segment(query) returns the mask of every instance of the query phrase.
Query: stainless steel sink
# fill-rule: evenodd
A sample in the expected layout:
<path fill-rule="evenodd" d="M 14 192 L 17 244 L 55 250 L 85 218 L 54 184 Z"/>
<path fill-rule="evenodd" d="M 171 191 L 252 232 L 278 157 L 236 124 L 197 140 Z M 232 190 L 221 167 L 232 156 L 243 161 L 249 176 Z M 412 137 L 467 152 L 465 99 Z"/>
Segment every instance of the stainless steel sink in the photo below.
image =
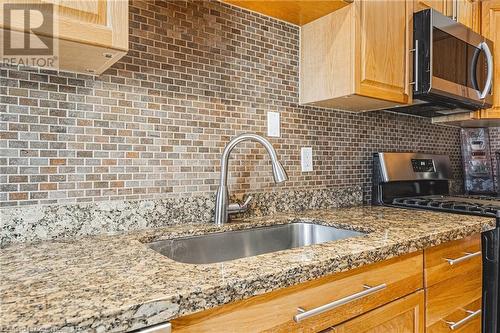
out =
<path fill-rule="evenodd" d="M 150 248 L 178 262 L 194 264 L 207 264 L 220 262 L 267 253 L 348 238 L 361 236 L 365 233 L 309 223 L 292 223 L 288 224 L 234 231 L 222 232 L 190 237 L 186 237 L 159 241 L 148 244 Z"/>

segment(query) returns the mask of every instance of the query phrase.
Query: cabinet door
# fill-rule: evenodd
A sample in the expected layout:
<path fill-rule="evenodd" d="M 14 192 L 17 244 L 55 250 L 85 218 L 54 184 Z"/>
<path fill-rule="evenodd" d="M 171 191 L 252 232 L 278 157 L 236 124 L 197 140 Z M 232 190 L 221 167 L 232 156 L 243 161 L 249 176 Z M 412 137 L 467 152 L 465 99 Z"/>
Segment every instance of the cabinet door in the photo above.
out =
<path fill-rule="evenodd" d="M 424 279 L 426 287 L 430 287 L 458 275 L 480 274 L 482 265 L 481 244 L 481 235 L 477 234 L 466 238 L 445 243 L 431 248 L 425 249 L 424 254 Z M 461 258 L 460 260 L 452 265 L 448 259 L 456 259 Z M 475 256 L 464 257 L 464 253 L 473 253 Z"/>
<path fill-rule="evenodd" d="M 108 5 L 107 0 L 82 0 L 78 1 L 72 0 L 41 0 L 42 3 L 50 3 L 57 7 L 59 15 L 62 17 L 71 18 L 77 21 L 88 23 L 92 23 L 105 26 L 107 21 L 107 7 Z"/>
<path fill-rule="evenodd" d="M 500 0 L 490 0 L 482 2 L 482 34 L 487 38 L 493 41 L 494 45 L 493 55 L 494 57 L 494 67 L 493 100 L 493 107 L 487 111 L 492 114 L 498 114 L 500 111 L 500 42 Z"/>
<path fill-rule="evenodd" d="M 104 47 L 110 47 L 116 49 L 127 50 L 128 44 L 128 1 L 116 0 L 31 0 L 28 5 L 39 4 L 53 4 L 54 22 L 56 26 L 53 37 L 64 40 Z M 6 26 L 6 22 L 2 22 L 4 15 L 0 16 L 0 27 L 17 31 L 24 31 L 24 14 L 20 11 L 18 15 L 11 15 L 10 26 Z M 53 13 L 44 13 L 48 8 L 43 6 L 38 8 L 47 16 L 43 17 L 51 17 Z M 21 4 L 27 2 L 22 0 L 12 0 L 8 2 L 14 4 L 18 3 Z M 3 14 L 3 8 L 0 8 L 0 14 Z"/>
<path fill-rule="evenodd" d="M 356 2 L 358 13 L 357 28 L 361 32 L 356 34 L 357 42 L 356 65 L 356 90 L 358 94 L 403 104 L 409 103 L 411 94 L 410 77 L 410 50 L 412 46 L 412 35 L 413 1 L 360 1 Z"/>
<path fill-rule="evenodd" d="M 416 6 L 415 10 L 418 11 L 425 9 L 430 8 L 434 9 L 444 14 L 446 11 L 446 0 L 418 0 L 416 4 Z"/>
<path fill-rule="evenodd" d="M 358 317 L 350 321 L 336 327 L 331 330 L 331 332 L 340 333 L 385 333 L 389 332 L 408 333 L 424 333 L 424 299 L 423 292 L 421 291 L 394 302 Z"/>
<path fill-rule="evenodd" d="M 480 12 L 480 2 L 475 0 L 456 0 L 452 3 L 455 9 L 455 14 L 457 21 L 465 25 L 473 30 L 478 33 L 482 32 L 481 31 Z"/>
<path fill-rule="evenodd" d="M 459 22 L 479 33 L 481 29 L 480 10 L 480 0 L 417 0 L 415 7 L 415 11 L 417 11 L 429 8 L 435 9 L 445 15 L 455 19 Z"/>
<path fill-rule="evenodd" d="M 10 34 L 20 41 L 33 31 L 25 31 L 25 21 L 26 9 L 30 9 L 30 15 L 34 10 L 41 12 L 36 15 L 30 16 L 31 20 L 37 19 L 43 22 L 48 18 L 54 24 L 42 25 L 38 29 L 38 34 L 56 40 L 58 47 L 54 53 L 58 63 L 51 66 L 65 70 L 100 74 L 124 55 L 128 49 L 128 0 L 9 0 L 7 3 L 19 6 L 21 10 L 14 10 L 4 13 L 5 6 L 0 5 L 0 29 L 10 30 Z"/>

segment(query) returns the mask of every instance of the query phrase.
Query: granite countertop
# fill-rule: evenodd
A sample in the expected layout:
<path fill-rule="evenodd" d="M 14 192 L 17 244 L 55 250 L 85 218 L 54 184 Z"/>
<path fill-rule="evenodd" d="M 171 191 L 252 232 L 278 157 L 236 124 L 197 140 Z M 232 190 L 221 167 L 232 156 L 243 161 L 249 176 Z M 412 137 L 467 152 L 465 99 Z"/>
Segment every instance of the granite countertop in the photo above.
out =
<path fill-rule="evenodd" d="M 0 331 L 19 331 L 70 332 L 81 331 L 104 332 L 121 332 L 151 325 L 181 316 L 320 277 L 412 252 L 494 228 L 495 220 L 490 218 L 381 207 L 354 207 L 276 215 L 232 222 L 221 228 L 208 224 L 187 224 L 113 236 L 90 237 L 75 241 L 43 242 L 26 245 L 14 245 L 0 250 Z M 293 222 L 306 221 L 370 233 L 365 236 L 272 253 L 215 264 L 193 265 L 175 262 L 148 248 L 145 242 L 182 236 Z"/>

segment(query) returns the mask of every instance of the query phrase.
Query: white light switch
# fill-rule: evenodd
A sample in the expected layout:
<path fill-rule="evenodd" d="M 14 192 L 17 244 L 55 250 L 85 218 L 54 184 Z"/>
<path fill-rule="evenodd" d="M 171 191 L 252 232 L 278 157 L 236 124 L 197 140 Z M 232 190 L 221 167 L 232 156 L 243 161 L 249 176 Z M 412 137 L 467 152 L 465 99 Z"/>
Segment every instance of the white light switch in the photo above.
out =
<path fill-rule="evenodd" d="M 313 171 L 313 154 L 312 147 L 302 147 L 301 150 L 301 166 L 302 172 L 309 172 Z"/>
<path fill-rule="evenodd" d="M 268 136 L 271 137 L 280 137 L 280 114 L 277 112 L 267 112 L 267 122 Z"/>

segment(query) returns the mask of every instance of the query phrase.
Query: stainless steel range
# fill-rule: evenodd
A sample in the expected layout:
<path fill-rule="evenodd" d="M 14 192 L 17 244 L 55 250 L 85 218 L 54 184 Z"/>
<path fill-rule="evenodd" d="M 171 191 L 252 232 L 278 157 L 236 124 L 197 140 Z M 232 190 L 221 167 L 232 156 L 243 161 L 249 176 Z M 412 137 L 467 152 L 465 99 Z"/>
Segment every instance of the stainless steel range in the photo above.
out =
<path fill-rule="evenodd" d="M 445 155 L 410 153 L 376 153 L 374 157 L 372 203 L 376 205 L 383 205 L 408 209 L 421 209 L 460 214 L 468 214 L 496 218 L 497 222 L 497 228 L 482 234 L 483 268 L 483 316 L 482 321 L 483 333 L 500 333 L 499 305 L 500 293 L 499 289 L 500 281 L 499 268 L 500 246 L 500 198 L 492 196 L 464 196 L 450 195 L 449 188 L 452 173 L 449 157 Z"/>

